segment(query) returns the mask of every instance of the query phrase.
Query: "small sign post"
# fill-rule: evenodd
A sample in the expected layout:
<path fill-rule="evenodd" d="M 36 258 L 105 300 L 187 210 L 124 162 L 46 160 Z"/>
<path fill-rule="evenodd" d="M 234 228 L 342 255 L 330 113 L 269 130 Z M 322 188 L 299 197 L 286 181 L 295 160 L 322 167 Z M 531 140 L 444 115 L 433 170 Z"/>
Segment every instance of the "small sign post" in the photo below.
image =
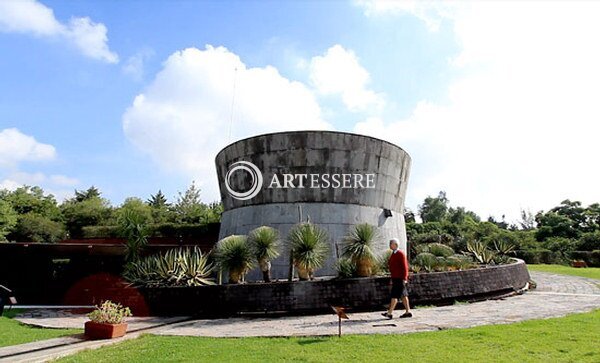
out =
<path fill-rule="evenodd" d="M 341 307 L 331 306 L 333 310 L 338 317 L 338 337 L 341 337 L 342 333 L 342 327 L 341 329 L 342 323 L 342 319 L 349 319 L 349 318 L 345 312 L 345 308 Z"/>

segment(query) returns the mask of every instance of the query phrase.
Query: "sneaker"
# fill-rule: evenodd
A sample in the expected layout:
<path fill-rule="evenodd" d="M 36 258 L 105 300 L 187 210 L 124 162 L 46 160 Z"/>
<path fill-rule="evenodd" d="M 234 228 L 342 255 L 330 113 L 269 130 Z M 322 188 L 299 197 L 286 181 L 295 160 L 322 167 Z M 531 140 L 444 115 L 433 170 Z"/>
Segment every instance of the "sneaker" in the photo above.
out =
<path fill-rule="evenodd" d="M 399 317 L 402 318 L 411 318 L 413 316 L 411 312 L 407 312 L 403 314 Z"/>
<path fill-rule="evenodd" d="M 385 312 L 381 314 L 383 316 L 387 318 L 388 319 L 392 319 L 393 317 L 393 315 L 388 313 L 389 312 Z"/>

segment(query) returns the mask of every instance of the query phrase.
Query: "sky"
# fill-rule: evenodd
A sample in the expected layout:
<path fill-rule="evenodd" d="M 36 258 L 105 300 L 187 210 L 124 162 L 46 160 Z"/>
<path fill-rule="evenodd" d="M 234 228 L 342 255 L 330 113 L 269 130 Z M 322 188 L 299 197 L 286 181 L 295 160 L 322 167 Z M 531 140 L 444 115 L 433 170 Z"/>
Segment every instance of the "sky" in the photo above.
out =
<path fill-rule="evenodd" d="M 14 189 L 23 184 L 38 185 L 61 200 L 94 184 L 116 206 L 132 195 L 145 199 L 160 189 L 172 201 L 195 180 L 206 202 L 219 200 L 214 158 L 221 148 L 238 139 L 268 132 L 309 129 L 323 129 L 361 133 L 391 141 L 406 150 L 413 158 L 406 205 L 414 211 L 426 196 L 445 190 L 451 205 L 466 207 L 484 217 L 505 215 L 510 222 L 518 219 L 521 210 L 534 212 L 551 208 L 566 199 L 600 203 L 600 171 L 598 167 L 600 124 L 600 2 L 496 2 L 312 1 L 68 1 L 0 0 L 0 188 Z"/>

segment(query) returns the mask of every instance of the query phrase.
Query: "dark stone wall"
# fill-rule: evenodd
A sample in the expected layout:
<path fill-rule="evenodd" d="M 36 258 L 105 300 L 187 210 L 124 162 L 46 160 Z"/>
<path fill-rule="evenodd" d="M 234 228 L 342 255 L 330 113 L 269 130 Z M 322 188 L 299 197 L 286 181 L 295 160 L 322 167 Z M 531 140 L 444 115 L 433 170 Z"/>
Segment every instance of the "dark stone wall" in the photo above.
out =
<path fill-rule="evenodd" d="M 382 140 L 366 136 L 348 133 L 328 131 L 298 131 L 267 134 L 241 140 L 230 145 L 221 150 L 216 157 L 216 165 L 222 200 L 225 211 L 245 206 L 272 203 L 314 202 L 352 204 L 384 208 L 402 212 L 405 198 L 411 160 L 409 155 L 398 146 Z M 282 175 L 282 173 L 299 174 L 375 174 L 375 187 L 371 189 L 335 188 L 306 188 L 271 189 L 267 188 L 274 174 Z M 241 160 L 251 162 L 259 168 L 263 176 L 263 186 L 258 195 L 249 200 L 238 200 L 231 197 L 225 188 L 224 180 L 231 163 Z M 249 173 L 240 173 L 240 177 L 232 177 L 230 181 L 234 190 L 250 190 L 251 180 Z"/>
<path fill-rule="evenodd" d="M 226 316 L 244 312 L 259 312 L 299 314 L 313 312 L 330 312 L 330 305 L 344 306 L 357 311 L 361 310 L 380 309 L 389 301 L 389 279 L 384 277 L 371 278 L 340 279 L 302 282 L 286 282 L 195 287 L 140 289 L 148 308 L 153 315 L 193 315 L 211 317 Z M 512 264 L 462 271 L 414 274 L 410 276 L 409 295 L 412 303 L 443 303 L 497 295 L 521 289 L 526 285 L 530 278 L 525 262 L 519 261 Z"/>

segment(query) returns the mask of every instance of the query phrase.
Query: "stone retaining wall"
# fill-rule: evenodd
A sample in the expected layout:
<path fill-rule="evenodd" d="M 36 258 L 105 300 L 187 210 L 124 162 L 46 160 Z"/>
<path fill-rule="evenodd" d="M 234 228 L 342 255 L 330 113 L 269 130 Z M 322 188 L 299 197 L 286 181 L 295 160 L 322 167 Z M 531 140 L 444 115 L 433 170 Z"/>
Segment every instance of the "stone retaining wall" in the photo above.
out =
<path fill-rule="evenodd" d="M 226 316 L 244 312 L 263 312 L 270 313 L 281 312 L 296 314 L 331 311 L 330 305 L 344 306 L 356 310 L 382 309 L 389 299 L 389 279 L 384 277 L 368 278 L 339 279 L 297 282 L 254 283 L 250 284 L 190 287 L 139 289 L 152 315 L 194 315 L 212 317 Z M 462 271 L 413 274 L 410 278 L 409 293 L 412 303 L 444 303 L 503 294 L 523 288 L 529 280 L 529 273 L 524 262 L 520 260 L 512 264 Z"/>

